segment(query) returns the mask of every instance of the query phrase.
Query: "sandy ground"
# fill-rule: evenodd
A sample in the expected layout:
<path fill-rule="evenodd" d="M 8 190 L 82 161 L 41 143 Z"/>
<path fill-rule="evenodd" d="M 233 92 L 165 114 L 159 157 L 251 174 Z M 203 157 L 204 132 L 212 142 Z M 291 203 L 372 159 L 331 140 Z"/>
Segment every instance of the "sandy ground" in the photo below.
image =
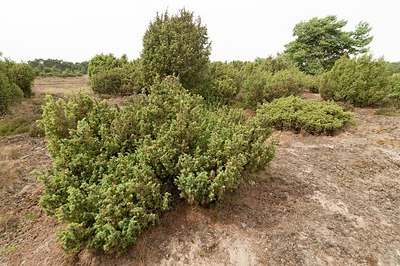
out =
<path fill-rule="evenodd" d="M 278 133 L 281 139 L 276 156 L 266 171 L 255 174 L 248 174 L 236 192 L 217 208 L 209 209 L 188 206 L 181 201 L 162 217 L 160 225 L 152 227 L 141 235 L 137 243 L 122 255 L 113 256 L 84 251 L 76 256 L 63 255 L 55 233 L 62 225 L 52 218 L 46 216 L 38 205 L 41 189 L 41 185 L 31 171 L 35 169 L 43 169 L 51 164 L 45 148 L 45 140 L 41 138 L 31 138 L 24 134 L 0 139 L 0 181 L 0 265 L 312 265 L 400 265 L 400 117 L 374 116 L 374 109 L 355 109 L 357 125 L 333 137 L 298 135 L 288 132 Z"/>

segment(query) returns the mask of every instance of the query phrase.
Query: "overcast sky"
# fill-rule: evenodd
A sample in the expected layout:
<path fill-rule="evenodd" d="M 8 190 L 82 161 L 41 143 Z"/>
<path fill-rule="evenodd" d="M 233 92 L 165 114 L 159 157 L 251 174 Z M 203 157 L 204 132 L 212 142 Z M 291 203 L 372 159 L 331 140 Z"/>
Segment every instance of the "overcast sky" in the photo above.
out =
<path fill-rule="evenodd" d="M 142 37 L 150 21 L 154 19 L 157 12 L 164 12 L 167 8 L 171 14 L 184 7 L 198 15 L 207 26 L 209 36 L 212 42 L 212 60 L 252 60 L 258 57 L 265 57 L 284 50 L 284 45 L 292 40 L 292 30 L 296 23 L 316 17 L 323 17 L 327 15 L 337 15 L 339 19 L 344 19 L 349 21 L 347 30 L 353 30 L 358 21 L 366 21 L 371 25 L 374 38 L 370 46 L 374 57 L 384 56 L 387 61 L 400 61 L 400 0 L 281 0 L 277 1 L 265 0 L 226 1 L 222 0 L 153 0 L 141 1 L 115 0 L 111 1 L 93 0 L 0 0 L 0 51 L 5 56 L 17 61 L 22 60 L 26 61 L 36 58 L 47 58 L 62 59 L 75 62 L 87 60 L 99 53 L 113 53 L 118 56 L 126 53 L 130 59 L 139 57 L 142 46 Z"/>

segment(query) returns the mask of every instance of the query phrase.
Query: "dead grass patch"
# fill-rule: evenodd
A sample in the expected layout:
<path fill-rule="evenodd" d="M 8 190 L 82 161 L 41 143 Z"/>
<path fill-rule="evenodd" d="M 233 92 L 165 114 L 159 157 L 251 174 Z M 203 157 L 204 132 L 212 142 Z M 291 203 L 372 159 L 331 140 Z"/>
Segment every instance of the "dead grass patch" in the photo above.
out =
<path fill-rule="evenodd" d="M 3 189 L 12 185 L 15 181 L 19 179 L 23 171 L 23 170 L 19 161 L 12 161 L 6 160 L 1 162 L 0 163 L 0 189 Z"/>
<path fill-rule="evenodd" d="M 10 160 L 15 160 L 19 158 L 20 156 L 20 152 L 18 148 L 16 147 L 7 147 L 5 150 L 7 158 Z"/>
<path fill-rule="evenodd" d="M 8 136 L 30 132 L 30 131 L 35 129 L 36 126 L 35 121 L 40 118 L 42 111 L 41 107 L 44 102 L 44 95 L 38 95 L 33 98 L 27 99 L 20 104 L 15 106 L 11 109 L 10 113 L 0 118 L 0 137 Z"/>

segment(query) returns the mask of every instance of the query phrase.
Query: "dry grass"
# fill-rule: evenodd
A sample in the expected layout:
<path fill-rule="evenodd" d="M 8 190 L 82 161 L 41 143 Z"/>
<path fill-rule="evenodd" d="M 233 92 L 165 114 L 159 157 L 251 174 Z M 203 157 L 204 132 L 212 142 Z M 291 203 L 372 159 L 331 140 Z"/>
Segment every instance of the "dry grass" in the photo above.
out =
<path fill-rule="evenodd" d="M 87 76 L 80 77 L 68 77 L 64 78 L 56 77 L 40 77 L 35 80 L 33 89 L 35 93 L 40 94 L 44 94 L 49 93 L 54 95 L 61 96 L 70 93 L 74 91 L 81 90 L 89 94 L 93 94 L 92 90 L 91 90 L 89 85 Z"/>
<path fill-rule="evenodd" d="M 0 138 L 6 136 L 14 135 L 24 133 L 30 132 L 31 129 L 35 127 L 35 121 L 40 118 L 41 114 L 41 107 L 44 102 L 44 96 L 45 95 L 41 94 L 34 97 L 24 100 L 22 103 L 13 107 L 8 114 L 0 118 Z"/>
<path fill-rule="evenodd" d="M 7 147 L 5 150 L 7 157 L 10 160 L 15 160 L 19 158 L 20 157 L 20 153 L 18 148 L 16 147 Z"/>
<path fill-rule="evenodd" d="M 393 116 L 400 116 L 400 110 L 395 108 L 396 107 L 382 107 L 378 109 L 374 112 L 374 115 Z"/>
<path fill-rule="evenodd" d="M 0 189 L 4 189 L 10 186 L 19 179 L 23 171 L 23 167 L 21 167 L 21 162 L 17 161 L 4 160 L 0 162 Z"/>
<path fill-rule="evenodd" d="M 8 229 L 16 226 L 19 224 L 20 220 L 18 216 L 12 213 L 5 213 L 7 214 L 2 214 L 0 217 L 0 233 L 4 232 Z"/>

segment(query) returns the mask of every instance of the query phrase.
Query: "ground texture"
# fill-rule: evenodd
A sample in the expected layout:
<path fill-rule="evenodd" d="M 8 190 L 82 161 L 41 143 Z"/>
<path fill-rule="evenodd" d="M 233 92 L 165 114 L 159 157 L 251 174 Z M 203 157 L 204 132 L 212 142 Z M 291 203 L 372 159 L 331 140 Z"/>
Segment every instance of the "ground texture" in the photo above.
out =
<path fill-rule="evenodd" d="M 62 227 L 55 219 L 46 216 L 38 204 L 42 187 L 31 172 L 36 169 L 43 169 L 51 165 L 51 160 L 47 154 L 45 139 L 33 138 L 26 133 L 0 138 L 0 265 L 226 265 L 400 265 L 400 118 L 374 115 L 375 109 L 354 109 L 357 125 L 349 128 L 333 137 L 321 136 L 297 135 L 289 132 L 281 132 L 277 155 L 265 172 L 248 175 L 234 194 L 217 208 L 209 209 L 188 206 L 184 203 L 178 203 L 162 217 L 160 224 L 151 228 L 140 236 L 138 243 L 122 255 L 113 256 L 84 251 L 76 256 L 63 255 L 56 234 L 57 230 Z M 84 80 L 64 79 L 43 79 L 36 83 L 37 98 L 44 90 L 56 94 L 71 90 L 75 85 L 86 86 Z M 63 85 L 55 87 L 57 91 L 52 92 L 53 83 Z"/>

